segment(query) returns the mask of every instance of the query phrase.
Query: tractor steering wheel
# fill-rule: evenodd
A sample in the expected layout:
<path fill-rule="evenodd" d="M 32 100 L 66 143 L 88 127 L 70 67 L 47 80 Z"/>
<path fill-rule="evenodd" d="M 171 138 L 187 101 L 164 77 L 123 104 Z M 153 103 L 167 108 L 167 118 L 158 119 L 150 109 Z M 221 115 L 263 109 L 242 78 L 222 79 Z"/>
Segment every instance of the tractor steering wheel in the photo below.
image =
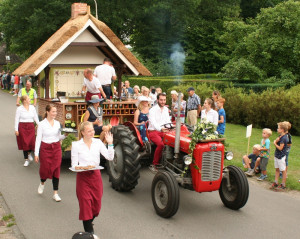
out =
<path fill-rule="evenodd" d="M 160 126 L 166 128 L 168 129 L 172 129 L 176 127 L 171 123 L 167 123 Z"/>

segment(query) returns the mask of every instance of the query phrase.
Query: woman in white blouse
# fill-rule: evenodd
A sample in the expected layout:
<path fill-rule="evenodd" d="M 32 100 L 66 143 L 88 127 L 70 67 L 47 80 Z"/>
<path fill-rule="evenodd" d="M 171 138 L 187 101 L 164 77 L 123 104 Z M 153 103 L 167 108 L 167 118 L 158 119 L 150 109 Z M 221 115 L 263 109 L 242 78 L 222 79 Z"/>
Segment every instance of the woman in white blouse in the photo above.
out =
<path fill-rule="evenodd" d="M 72 167 L 77 170 L 80 169 L 85 169 L 87 170 L 99 166 L 100 162 L 100 153 L 108 160 L 114 160 L 113 135 L 109 132 L 105 132 L 105 138 L 108 144 L 108 148 L 107 149 L 101 140 L 94 138 L 95 131 L 91 122 L 83 122 L 80 126 L 79 134 L 84 138 L 80 140 L 72 143 L 71 157 L 72 161 Z M 77 173 L 76 186 L 76 192 L 79 203 L 80 210 L 78 219 L 83 221 L 84 231 L 94 234 L 93 224 L 92 223 L 95 217 L 97 217 L 101 208 L 101 200 L 103 192 L 103 187 L 100 169 L 92 170 L 80 172 Z M 95 235 L 94 238 L 98 238 Z"/>
<path fill-rule="evenodd" d="M 34 151 L 35 145 L 35 129 L 34 122 L 39 123 L 37 113 L 34 106 L 30 104 L 30 100 L 29 96 L 25 95 L 21 97 L 21 99 L 22 105 L 17 108 L 15 118 L 15 134 L 17 138 L 18 149 L 23 151 L 25 161 L 24 165 L 26 168 L 29 164 L 29 160 L 32 161 L 33 159 L 32 154 L 31 156 L 31 151 Z"/>
<path fill-rule="evenodd" d="M 60 123 L 55 120 L 57 113 L 57 109 L 52 105 L 47 105 L 44 120 L 40 122 L 38 127 L 35 148 L 35 160 L 37 163 L 40 162 L 40 168 L 39 173 L 41 182 L 38 188 L 38 193 L 41 194 L 43 193 L 46 179 L 52 179 L 53 188 L 54 192 L 53 199 L 58 202 L 62 200 L 61 199 L 58 194 L 58 188 L 60 173 L 60 169 L 62 157 L 62 153 L 61 149 L 60 140 L 64 139 L 65 135 L 61 135 L 60 127 Z"/>
<path fill-rule="evenodd" d="M 211 99 L 207 98 L 205 101 L 203 106 L 204 110 L 201 111 L 201 120 L 205 119 L 210 122 L 216 125 L 217 127 L 218 123 L 218 115 L 217 111 L 216 111 L 212 109 L 213 101 Z"/>

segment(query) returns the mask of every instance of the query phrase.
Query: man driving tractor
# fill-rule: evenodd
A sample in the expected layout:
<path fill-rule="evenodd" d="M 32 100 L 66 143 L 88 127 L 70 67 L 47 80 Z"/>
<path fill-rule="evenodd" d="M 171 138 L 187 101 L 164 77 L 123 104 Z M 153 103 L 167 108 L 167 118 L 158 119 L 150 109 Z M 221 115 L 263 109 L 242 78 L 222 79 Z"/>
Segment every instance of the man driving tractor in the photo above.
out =
<path fill-rule="evenodd" d="M 150 109 L 149 114 L 149 125 L 148 129 L 149 135 L 150 140 L 157 146 L 154 155 L 153 161 L 149 168 L 154 174 L 158 171 L 157 167 L 160 161 L 162 155 L 162 151 L 164 147 L 163 139 L 164 133 L 164 132 L 168 129 L 162 126 L 169 123 L 171 123 L 169 114 L 168 109 L 165 105 L 166 103 L 166 94 L 162 93 L 161 93 L 157 95 L 157 104 Z"/>

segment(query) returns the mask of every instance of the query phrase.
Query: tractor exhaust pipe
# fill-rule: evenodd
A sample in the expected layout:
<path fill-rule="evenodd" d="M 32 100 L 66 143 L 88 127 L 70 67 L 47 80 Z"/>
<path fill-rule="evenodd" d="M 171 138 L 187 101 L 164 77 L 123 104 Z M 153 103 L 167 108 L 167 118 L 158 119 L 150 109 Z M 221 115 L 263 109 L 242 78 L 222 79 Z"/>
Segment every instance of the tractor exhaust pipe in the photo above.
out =
<path fill-rule="evenodd" d="M 178 98 L 178 102 L 177 100 L 178 107 L 177 111 L 176 124 L 176 130 L 175 139 L 174 154 L 174 158 L 177 159 L 179 158 L 180 148 L 180 136 L 181 128 L 180 111 L 181 101 L 182 97 L 182 93 L 180 92 L 179 91 Z"/>

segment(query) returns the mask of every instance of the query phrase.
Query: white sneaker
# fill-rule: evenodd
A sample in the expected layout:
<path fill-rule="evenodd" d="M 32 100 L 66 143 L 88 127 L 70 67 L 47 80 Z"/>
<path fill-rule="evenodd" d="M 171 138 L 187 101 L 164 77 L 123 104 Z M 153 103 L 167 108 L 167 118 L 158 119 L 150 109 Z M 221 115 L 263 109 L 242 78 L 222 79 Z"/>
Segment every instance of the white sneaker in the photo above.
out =
<path fill-rule="evenodd" d="M 33 158 L 30 152 L 28 155 L 28 157 L 29 161 L 33 161 Z"/>
<path fill-rule="evenodd" d="M 61 199 L 58 194 L 55 194 L 54 193 L 53 198 L 56 202 L 60 202 L 61 200 Z"/>
<path fill-rule="evenodd" d="M 41 182 L 38 188 L 38 194 L 43 194 L 44 189 L 45 185 L 42 185 Z"/>
<path fill-rule="evenodd" d="M 25 167 L 29 166 L 29 161 L 27 159 L 24 164 L 24 168 Z"/>
<path fill-rule="evenodd" d="M 97 235 L 93 234 L 93 238 L 96 239 L 100 239 Z"/>
<path fill-rule="evenodd" d="M 12 95 L 15 96 L 17 96 L 17 94 Z"/>

